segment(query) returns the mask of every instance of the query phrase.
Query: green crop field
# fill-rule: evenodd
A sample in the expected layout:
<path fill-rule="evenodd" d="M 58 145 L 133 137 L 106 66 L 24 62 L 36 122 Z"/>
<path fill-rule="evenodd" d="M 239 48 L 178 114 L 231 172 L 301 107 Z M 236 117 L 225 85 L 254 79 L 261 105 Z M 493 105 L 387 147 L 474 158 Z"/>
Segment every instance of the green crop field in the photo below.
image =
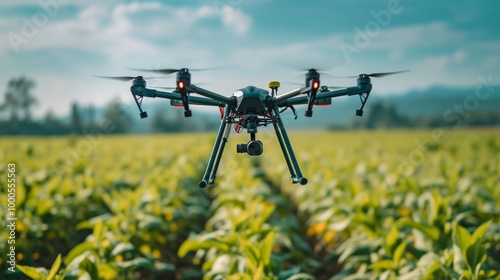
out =
<path fill-rule="evenodd" d="M 259 158 L 236 153 L 235 144 L 247 142 L 248 135 L 232 135 L 226 148 L 215 185 L 204 189 L 198 187 L 213 144 L 214 134 L 199 134 L 144 136 L 106 136 L 94 135 L 52 138 L 0 138 L 0 213 L 4 223 L 0 232 L 0 279 L 22 279 L 26 276 L 36 279 L 500 279 L 500 134 L 498 128 L 478 130 L 367 131 L 351 132 L 296 132 L 291 134 L 291 141 L 308 184 L 304 186 L 291 184 L 287 167 L 272 131 L 263 127 L 257 136 L 264 144 L 264 152 Z"/>

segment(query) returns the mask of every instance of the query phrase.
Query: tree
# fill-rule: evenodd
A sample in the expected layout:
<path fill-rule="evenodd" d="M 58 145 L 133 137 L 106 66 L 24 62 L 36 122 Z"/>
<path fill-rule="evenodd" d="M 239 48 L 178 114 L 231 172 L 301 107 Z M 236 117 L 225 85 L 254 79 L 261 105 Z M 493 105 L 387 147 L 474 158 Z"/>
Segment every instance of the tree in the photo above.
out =
<path fill-rule="evenodd" d="M 115 134 L 124 133 L 128 132 L 131 126 L 132 121 L 124 106 L 123 106 L 119 100 L 113 100 L 107 107 L 104 114 L 102 125 L 104 133 Z"/>
<path fill-rule="evenodd" d="M 59 135 L 69 133 L 69 130 L 67 126 L 57 119 L 53 112 L 49 110 L 45 115 L 41 124 L 42 124 L 42 132 L 41 130 L 39 134 L 46 135 Z"/>
<path fill-rule="evenodd" d="M 361 119 L 357 119 L 352 126 L 357 127 L 361 127 L 369 129 L 382 128 L 392 128 L 409 127 L 413 127 L 412 121 L 405 116 L 400 114 L 397 110 L 395 106 L 391 104 L 385 105 L 379 102 L 374 102 L 367 110 L 367 114 Z"/>
<path fill-rule="evenodd" d="M 0 107 L 2 110 L 6 110 L 10 112 L 10 120 L 19 120 L 19 113 L 21 110 L 24 114 L 24 121 L 31 121 L 31 107 L 37 103 L 36 99 L 31 93 L 32 88 L 35 86 L 35 82 L 33 80 L 23 77 L 18 78 L 12 78 L 8 83 L 7 91 L 5 93 L 4 103 Z"/>
<path fill-rule="evenodd" d="M 151 124 L 151 128 L 153 132 L 177 132 L 181 131 L 181 125 L 179 125 L 180 121 L 178 118 L 168 118 L 163 110 L 159 111 L 157 111 L 153 116 Z"/>
<path fill-rule="evenodd" d="M 71 107 L 71 113 L 70 128 L 72 132 L 77 134 L 81 133 L 82 129 L 82 125 L 81 121 L 80 110 L 77 103 L 73 103 Z"/>
<path fill-rule="evenodd" d="M 94 127 L 96 124 L 96 111 L 94 106 L 92 105 L 91 105 L 87 107 L 85 117 L 85 126 L 88 127 Z"/>

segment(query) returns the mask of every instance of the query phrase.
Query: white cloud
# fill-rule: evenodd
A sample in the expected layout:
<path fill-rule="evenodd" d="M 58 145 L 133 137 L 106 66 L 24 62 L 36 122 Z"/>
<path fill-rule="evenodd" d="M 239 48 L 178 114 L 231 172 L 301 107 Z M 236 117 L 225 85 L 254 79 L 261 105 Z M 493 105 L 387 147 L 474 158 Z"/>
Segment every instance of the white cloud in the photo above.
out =
<path fill-rule="evenodd" d="M 338 52 L 335 48 L 341 42 L 342 37 L 338 35 L 326 36 L 328 37 L 313 40 L 299 41 L 288 43 L 279 43 L 271 45 L 260 46 L 242 46 L 234 52 L 234 57 L 246 58 L 248 63 L 253 64 L 260 65 L 264 62 L 281 64 L 281 66 L 287 66 L 299 68 L 310 67 L 326 68 L 326 64 L 335 62 L 338 64 L 342 57 L 342 53 Z"/>
<path fill-rule="evenodd" d="M 203 6 L 199 8 L 193 13 L 192 13 L 195 18 L 207 18 L 212 17 L 216 14 L 214 8 L 212 7 L 207 6 Z"/>
<path fill-rule="evenodd" d="M 394 61 L 401 61 L 411 59 L 410 51 L 416 51 L 423 54 L 432 53 L 427 50 L 430 48 L 447 47 L 449 43 L 457 42 L 457 44 L 463 41 L 467 34 L 465 33 L 451 30 L 448 25 L 441 22 L 436 22 L 427 24 L 419 24 L 389 29 L 385 30 L 371 40 L 370 44 L 364 48 L 359 48 L 359 53 L 355 53 L 351 54 L 352 58 L 360 59 L 363 57 L 363 64 L 370 64 L 370 61 L 365 61 L 364 57 L 368 54 L 374 54 L 373 62 L 381 58 L 379 54 L 375 55 L 374 51 L 387 51 L 388 58 Z M 294 61 L 300 64 L 308 64 L 313 65 L 323 60 L 327 60 L 336 66 L 345 67 L 347 73 L 356 66 L 356 63 L 349 63 L 342 50 L 339 46 L 342 43 L 348 43 L 354 45 L 354 33 L 339 33 L 337 34 L 316 39 L 295 42 L 283 45 L 275 44 L 271 46 L 259 47 L 252 46 L 247 48 L 243 47 L 235 52 L 237 57 L 252 57 L 249 63 L 258 64 L 262 61 L 267 61 L 271 60 L 278 61 Z M 467 53 L 465 49 L 460 49 L 455 52 L 452 57 L 440 58 L 438 67 L 444 67 L 451 61 L 458 63 L 463 61 L 466 57 Z"/>
<path fill-rule="evenodd" d="M 161 9 L 163 8 L 161 4 L 157 2 L 133 2 L 129 4 L 123 4 L 119 5 L 114 9 L 114 13 L 119 14 L 135 13 L 143 11 L 149 11 Z"/>
<path fill-rule="evenodd" d="M 406 73 L 381 79 L 371 79 L 374 86 L 378 93 L 384 95 L 394 93 L 402 93 L 411 89 L 417 89 L 421 90 L 436 86 L 459 87 L 470 87 L 475 85 L 477 75 L 481 74 L 477 69 L 473 69 L 469 66 L 463 67 L 456 67 L 456 57 L 462 55 L 460 51 L 450 53 L 431 55 L 405 60 L 411 71 Z"/>
<path fill-rule="evenodd" d="M 225 26 L 233 30 L 236 34 L 241 35 L 246 33 L 250 30 L 252 23 L 252 19 L 247 15 L 240 10 L 228 5 L 221 8 L 220 16 Z"/>
<path fill-rule="evenodd" d="M 467 55 L 467 52 L 462 49 L 459 49 L 458 51 L 457 49 L 453 55 L 453 60 L 455 63 L 459 63 L 463 62 Z"/>
<path fill-rule="evenodd" d="M 425 48 L 431 48 L 441 46 L 446 46 L 453 42 L 462 42 L 467 35 L 463 32 L 451 30 L 448 24 L 441 22 L 431 22 L 433 23 L 419 24 L 392 28 L 390 29 L 383 29 L 378 36 L 371 38 L 371 42 L 367 48 L 381 49 L 385 49 L 389 50 L 394 49 Z"/>
<path fill-rule="evenodd" d="M 84 8 L 73 18 L 60 20 L 56 17 L 51 17 L 45 26 L 38 28 L 35 35 L 28 38 L 22 34 L 22 27 L 12 23 L 11 28 L 5 28 L 27 39 L 18 46 L 21 51 L 30 51 L 54 48 L 63 48 L 81 50 L 102 53 L 115 58 L 139 52 L 155 55 L 164 52 L 166 46 L 158 44 L 159 41 L 164 41 L 171 38 L 170 42 L 178 42 L 180 37 L 195 29 L 199 25 L 200 21 L 209 18 L 216 19 L 216 13 L 211 5 L 194 8 L 166 6 L 158 2 L 134 2 L 127 4 L 121 4 L 110 7 L 99 5 L 92 5 Z M 0 51 L 5 51 L 13 49 L 8 40 L 1 40 L 0 45 Z M 242 32 L 247 30 L 244 19 L 243 23 L 235 21 L 238 31 Z"/>

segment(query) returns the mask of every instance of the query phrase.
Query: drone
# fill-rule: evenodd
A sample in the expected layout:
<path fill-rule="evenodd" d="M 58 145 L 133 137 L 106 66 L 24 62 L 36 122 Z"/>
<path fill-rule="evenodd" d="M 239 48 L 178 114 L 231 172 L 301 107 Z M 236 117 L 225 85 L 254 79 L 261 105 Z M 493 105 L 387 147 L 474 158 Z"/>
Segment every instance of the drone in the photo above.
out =
<path fill-rule="evenodd" d="M 96 77 L 126 81 L 132 81 L 131 93 L 139 110 L 140 118 L 147 118 L 147 112 L 142 110 L 142 102 L 144 97 L 169 99 L 172 106 L 184 108 L 184 117 L 192 117 L 191 105 L 199 105 L 220 107 L 221 119 L 215 142 L 203 177 L 198 186 L 202 188 L 215 183 L 216 175 L 222 155 L 233 124 L 235 132 L 247 131 L 251 139 L 246 143 L 236 145 L 237 153 L 246 153 L 251 156 L 260 156 L 263 152 L 263 143 L 256 138 L 258 127 L 272 125 L 274 129 L 291 176 L 291 183 L 305 185 L 309 182 L 302 174 L 282 119 L 281 114 L 290 107 L 297 119 L 295 105 L 307 105 L 305 112 L 305 117 L 313 117 L 313 105 L 322 106 L 331 105 L 331 98 L 343 96 L 360 96 L 361 107 L 354 112 L 358 116 L 362 116 L 364 107 L 372 89 L 371 77 L 378 78 L 408 71 L 363 74 L 341 78 L 357 78 L 357 85 L 350 87 L 334 87 L 320 86 L 320 74 L 319 70 L 312 68 L 306 70 L 305 83 L 301 87 L 282 94 L 277 93 L 280 86 L 279 81 L 272 81 L 267 84 L 271 91 L 253 86 L 247 86 L 236 91 L 229 97 L 202 88 L 191 83 L 191 72 L 208 69 L 191 69 L 185 68 L 169 69 L 133 69 L 141 71 L 153 72 L 161 74 L 171 74 L 176 73 L 176 87 L 163 89 L 174 89 L 170 92 L 145 87 L 147 78 L 140 76 L 122 76 L 118 77 L 100 76 Z"/>

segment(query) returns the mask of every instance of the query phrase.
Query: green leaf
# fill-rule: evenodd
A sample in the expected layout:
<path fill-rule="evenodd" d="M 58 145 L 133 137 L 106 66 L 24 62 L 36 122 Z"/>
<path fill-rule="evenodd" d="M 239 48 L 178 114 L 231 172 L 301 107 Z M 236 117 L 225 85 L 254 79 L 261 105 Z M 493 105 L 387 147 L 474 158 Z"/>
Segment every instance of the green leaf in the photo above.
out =
<path fill-rule="evenodd" d="M 404 241 L 399 244 L 394 252 L 393 257 L 393 259 L 394 263 L 398 265 L 400 261 L 404 255 L 404 254 L 406 250 L 406 244 Z"/>
<path fill-rule="evenodd" d="M 236 227 L 243 223 L 248 221 L 249 217 L 249 213 L 247 212 L 241 212 L 238 217 L 235 218 L 234 222 L 234 226 Z"/>
<path fill-rule="evenodd" d="M 440 275 L 441 271 L 441 264 L 439 260 L 437 261 L 436 261 L 428 268 L 427 272 L 423 276 L 421 280 L 430 280 L 435 279 Z"/>
<path fill-rule="evenodd" d="M 270 260 L 271 256 L 272 249 L 274 241 L 274 232 L 271 232 L 267 234 L 267 235 L 264 239 L 261 244 L 261 249 L 260 247 L 261 253 L 261 257 L 263 262 L 265 266 L 269 265 Z"/>
<path fill-rule="evenodd" d="M 460 248 L 462 255 L 463 259 L 465 260 L 467 265 L 469 266 L 469 270 L 473 270 L 469 263 L 467 259 L 467 251 L 473 242 L 472 237 L 466 229 L 457 224 L 456 224 L 454 237 L 455 235 L 455 241 L 456 245 Z"/>
<path fill-rule="evenodd" d="M 233 230 L 237 227 L 239 226 L 237 219 L 237 216 L 233 214 L 232 210 L 230 209 L 226 209 L 227 217 L 229 220 L 231 225 L 231 229 Z"/>
<path fill-rule="evenodd" d="M 251 276 L 247 274 L 243 273 L 235 273 L 237 274 L 232 274 L 228 276 L 227 280 L 252 280 Z M 207 278 L 210 279 L 220 279 L 218 278 Z"/>
<path fill-rule="evenodd" d="M 203 249 L 208 249 L 215 248 L 222 252 L 229 252 L 230 247 L 226 244 L 214 239 L 201 241 L 192 239 L 188 239 L 181 245 L 178 251 L 178 256 L 182 258 L 183 257 L 190 251 L 193 251 Z"/>
<path fill-rule="evenodd" d="M 117 268 L 114 267 L 107 263 L 106 263 L 99 266 L 99 271 L 98 269 L 99 277 L 96 279 L 116 279 L 118 273 Z"/>
<path fill-rule="evenodd" d="M 98 271 L 96 265 L 92 262 L 86 257 L 79 265 L 80 268 L 88 273 L 90 277 L 90 279 L 96 279 L 100 276 L 98 276 Z"/>
<path fill-rule="evenodd" d="M 251 261 L 254 266 L 258 266 L 260 262 L 261 258 L 260 254 L 259 253 L 254 247 L 254 245 L 244 240 L 242 240 L 241 239 L 240 244 L 243 248 L 243 252 L 244 251 L 247 258 Z"/>
<path fill-rule="evenodd" d="M 316 279 L 312 276 L 308 274 L 304 273 L 298 273 L 300 274 L 296 274 L 286 279 L 289 280 L 312 280 Z"/>
<path fill-rule="evenodd" d="M 117 201 L 114 198 L 113 200 L 111 195 L 107 193 L 103 193 L 101 197 L 101 198 L 106 205 L 111 211 L 112 213 L 116 214 L 120 212 Z M 117 198 L 121 196 L 115 196 Z"/>
<path fill-rule="evenodd" d="M 153 263 L 148 259 L 142 257 L 138 257 L 131 260 L 117 263 L 116 262 L 116 266 L 127 269 L 129 268 L 133 268 L 144 267 L 150 269 L 154 269 Z"/>
<path fill-rule="evenodd" d="M 38 271 L 37 269 L 33 267 L 20 265 L 16 265 L 16 268 L 24 274 L 30 278 L 34 280 L 45 280 L 47 277 L 47 275 L 43 273 Z"/>
<path fill-rule="evenodd" d="M 466 256 L 466 260 L 469 265 L 470 265 L 471 269 L 471 274 L 475 274 L 477 270 L 478 273 L 479 271 L 478 266 L 479 266 L 486 261 L 486 252 L 484 247 L 482 243 L 482 239 L 477 239 L 468 249 L 467 247 Z"/>
<path fill-rule="evenodd" d="M 371 270 L 372 269 L 391 270 L 395 270 L 397 269 L 397 265 L 391 260 L 383 260 L 379 261 L 370 265 Z"/>
<path fill-rule="evenodd" d="M 93 229 L 96 224 L 103 221 L 107 221 L 113 218 L 114 216 L 109 213 L 106 213 L 92 218 L 77 224 L 77 229 Z"/>
<path fill-rule="evenodd" d="M 165 222 L 161 219 L 157 217 L 150 215 L 144 215 L 139 223 L 139 228 L 142 229 L 151 230 L 157 228 L 161 228 L 161 227 L 164 223 Z"/>
<path fill-rule="evenodd" d="M 175 272 L 176 270 L 176 266 L 170 263 L 160 262 L 155 262 L 155 264 L 154 265 L 157 272 Z"/>
<path fill-rule="evenodd" d="M 99 246 L 101 239 L 102 236 L 104 231 L 104 226 L 102 221 L 100 221 L 95 224 L 93 231 L 94 243 L 95 241 L 96 246 Z"/>
<path fill-rule="evenodd" d="M 263 267 L 264 268 L 262 263 L 260 263 L 260 264 L 255 272 L 253 276 L 253 280 L 259 280 L 263 279 L 264 274 L 263 269 L 264 271 Z"/>
<path fill-rule="evenodd" d="M 262 210 L 258 215 L 258 216 L 254 218 L 250 226 L 252 229 L 252 231 L 256 231 L 260 229 L 265 222 L 270 216 L 274 211 L 276 207 L 272 204 L 264 203 L 266 204 L 261 204 L 263 205 Z"/>
<path fill-rule="evenodd" d="M 64 263 L 65 265 L 69 265 L 73 260 L 84 253 L 88 251 L 90 251 L 95 254 L 95 244 L 91 242 L 85 242 L 77 245 L 65 256 Z"/>
<path fill-rule="evenodd" d="M 394 252 L 392 251 L 395 249 L 397 241 L 398 241 L 399 233 L 399 232 L 396 226 L 394 225 L 393 225 L 387 235 L 385 239 L 387 253 L 392 256 Z"/>
<path fill-rule="evenodd" d="M 111 257 L 114 257 L 121 254 L 125 252 L 134 250 L 134 245 L 130 243 L 126 242 L 121 242 L 114 247 L 110 254 Z"/>
<path fill-rule="evenodd" d="M 426 236 L 432 240 L 437 242 L 440 236 L 440 231 L 438 228 L 418 223 L 415 222 L 408 218 L 402 218 L 404 219 L 400 219 L 398 223 L 402 226 L 407 226 L 416 229 L 420 231 Z"/>
<path fill-rule="evenodd" d="M 61 266 L 61 254 L 58 254 L 58 255 L 52 266 L 46 279 L 47 280 L 51 280 L 55 279 L 56 276 Z"/>
<path fill-rule="evenodd" d="M 441 263 L 440 264 L 442 271 L 446 272 L 452 279 L 459 279 L 460 277 L 460 275 L 455 271 L 451 268 Z"/>
<path fill-rule="evenodd" d="M 333 230 L 339 232 L 344 230 L 350 225 L 352 221 L 352 217 L 349 217 L 341 221 L 329 224 L 328 227 L 328 229 Z"/>
<path fill-rule="evenodd" d="M 289 235 L 292 245 L 293 243 L 293 249 L 298 251 L 306 255 L 311 253 L 313 251 L 312 250 L 309 244 L 303 239 L 301 235 L 295 233 L 291 233 L 290 237 Z"/>
<path fill-rule="evenodd" d="M 483 238 L 487 231 L 491 223 L 491 220 L 485 223 L 484 223 L 480 226 L 474 231 L 473 236 L 474 240 L 476 240 L 480 238 Z"/>

